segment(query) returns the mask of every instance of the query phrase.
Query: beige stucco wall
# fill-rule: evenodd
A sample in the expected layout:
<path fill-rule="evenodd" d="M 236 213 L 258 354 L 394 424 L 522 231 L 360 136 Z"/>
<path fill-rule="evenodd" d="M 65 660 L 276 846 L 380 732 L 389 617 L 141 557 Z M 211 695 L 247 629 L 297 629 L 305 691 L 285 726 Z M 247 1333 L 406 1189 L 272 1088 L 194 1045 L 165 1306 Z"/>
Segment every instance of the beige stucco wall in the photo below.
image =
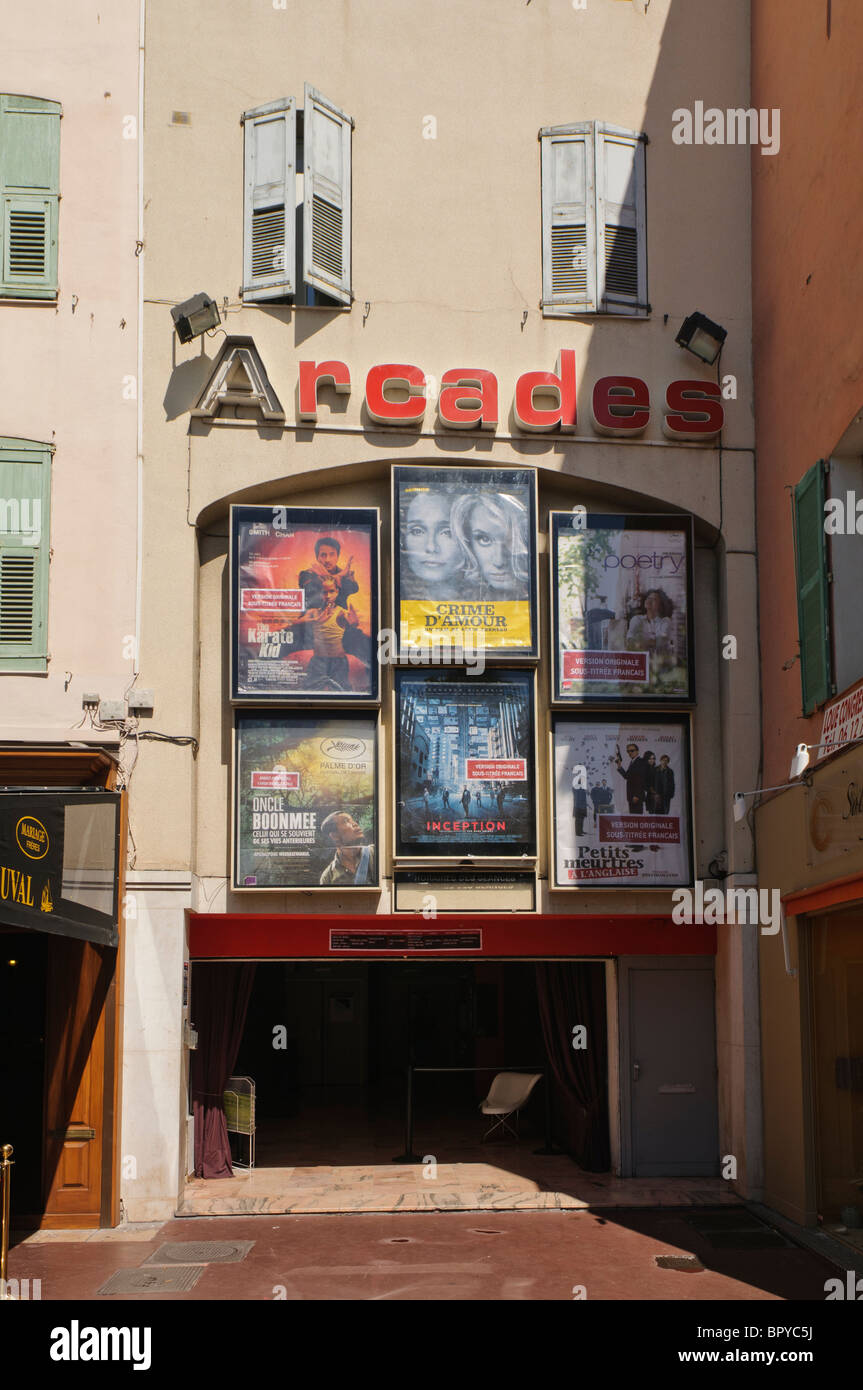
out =
<path fill-rule="evenodd" d="M 529 463 L 567 477 L 562 497 L 650 510 L 677 505 L 703 519 L 702 544 L 713 544 L 721 516 L 727 549 L 753 552 L 751 454 L 752 430 L 749 392 L 748 149 L 673 145 L 671 113 L 710 85 L 718 102 L 746 104 L 748 5 L 655 3 L 648 10 L 608 0 L 577 10 L 563 0 L 547 0 L 504 15 L 495 2 L 415 8 L 398 3 L 297 3 L 284 12 L 262 3 L 176 6 L 149 0 L 147 32 L 145 416 L 145 596 L 141 683 L 157 689 L 156 727 L 175 733 L 207 733 L 215 710 L 197 705 L 198 668 L 222 637 L 211 612 L 197 614 L 195 521 L 224 532 L 227 502 L 301 496 L 300 474 L 319 471 L 341 500 L 351 475 L 380 474 L 384 461 L 434 459 Z M 353 115 L 353 308 L 348 312 L 242 305 L 242 110 L 288 94 L 301 101 L 307 80 Z M 540 313 L 539 127 L 595 117 L 647 132 L 649 320 L 546 320 Z M 219 335 L 180 347 L 174 336 L 168 307 L 200 289 L 227 303 L 226 332 L 252 336 L 292 425 L 298 360 L 338 357 L 349 365 L 355 386 L 344 410 L 330 414 L 334 393 L 321 391 L 320 431 L 189 427 L 189 415 L 224 339 Z M 384 429 L 364 432 L 363 385 L 368 367 L 382 361 L 410 361 L 438 380 L 447 366 L 482 365 L 499 375 L 502 409 L 498 440 L 440 436 L 429 408 L 422 438 Z M 674 378 L 715 376 L 673 343 L 681 319 L 696 306 L 716 315 L 730 332 L 721 370 L 737 377 L 737 400 L 727 402 L 721 501 L 718 451 L 669 445 L 661 430 L 664 389 Z M 189 752 L 150 746 L 138 764 L 133 815 L 141 868 L 190 867 L 195 776 Z M 510 409 L 517 375 L 531 369 L 553 369 L 560 347 L 575 348 L 579 382 L 578 440 L 512 435 Z M 603 442 L 589 427 L 590 390 L 598 377 L 615 372 L 642 376 L 650 386 L 653 411 L 643 442 Z M 756 729 L 751 727 L 753 676 L 740 663 L 723 677 L 736 725 L 734 778 L 744 779 L 755 755 Z M 736 576 L 726 599 L 724 572 L 714 599 L 733 611 L 739 640 L 751 637 L 751 574 Z M 226 872 L 224 841 L 207 846 L 207 872 Z M 712 789 L 698 818 L 708 824 L 720 801 Z M 423 119 L 437 119 L 437 139 L 423 139 Z M 230 83 L 215 78 L 230 64 Z"/>
<path fill-rule="evenodd" d="M 615 0 L 591 0 L 585 11 L 558 0 L 510 8 L 495 0 L 415 6 L 395 0 L 294 0 L 282 11 L 266 0 L 148 1 L 145 172 L 144 600 L 141 683 L 156 690 L 154 729 L 199 737 L 200 753 L 162 744 L 143 745 L 133 779 L 131 817 L 142 878 L 192 875 L 192 904 L 202 911 L 338 911 L 345 895 L 229 894 L 231 710 L 227 702 L 226 512 L 230 501 L 378 504 L 384 510 L 383 555 L 389 554 L 388 475 L 390 462 L 521 463 L 540 469 L 540 596 L 545 624 L 548 580 L 544 551 L 547 505 L 692 511 L 696 518 L 697 709 L 693 717 L 698 873 L 725 847 L 738 874 L 753 870 L 749 827 L 731 827 L 730 794 L 755 785 L 758 755 L 749 294 L 749 150 L 737 147 L 689 148 L 671 143 L 672 111 L 701 97 L 729 107 L 747 105 L 748 3 L 656 0 L 647 9 Z M 292 94 L 301 105 L 307 81 L 353 116 L 353 306 L 350 311 L 242 306 L 242 110 Z M 591 118 L 647 132 L 649 319 L 558 319 L 541 316 L 539 127 Z M 412 362 L 437 381 L 447 367 L 486 366 L 499 378 L 502 411 L 496 436 L 442 435 L 430 405 L 421 433 L 368 427 L 361 404 L 368 367 L 386 361 Z M 287 415 L 286 428 L 190 424 L 189 416 L 224 340 L 220 334 L 179 346 L 168 309 L 202 289 L 226 306 L 224 331 L 252 337 Z M 699 308 L 729 329 L 721 370 L 736 377 L 737 399 L 727 401 L 723 450 L 670 444 L 661 431 L 662 401 L 672 379 L 716 377 L 673 342 L 681 320 Z M 753 970 L 739 939 L 721 939 L 717 972 L 722 1145 L 747 1163 L 745 1071 L 757 1067 L 757 1042 L 737 983 Z M 509 413 L 519 373 L 552 369 L 563 346 L 577 353 L 579 426 L 575 440 L 519 434 Z M 613 373 L 640 376 L 649 383 L 653 414 L 642 441 L 603 441 L 590 427 L 590 392 L 598 377 Z M 354 390 L 346 402 L 323 390 L 319 429 L 295 428 L 297 363 L 329 357 L 349 364 Z M 537 905 L 545 911 L 669 911 L 669 894 L 577 894 L 549 894 L 543 880 Z M 546 669 L 540 664 L 538 709 L 540 874 L 547 873 Z M 176 1193 L 176 1172 L 162 1162 L 127 1200 L 149 1212 Z M 384 789 L 391 779 L 389 673 L 384 673 Z M 729 631 L 738 638 L 738 661 L 721 661 L 719 638 Z M 422 138 L 426 116 L 437 118 L 437 139 Z M 390 806 L 384 801 L 383 843 L 391 842 Z M 387 887 L 368 911 L 389 910 Z M 385 557 L 383 622 L 390 623 Z"/>
<path fill-rule="evenodd" d="M 3 739 L 104 739 L 92 729 L 80 729 L 83 691 L 96 691 L 104 698 L 120 699 L 132 677 L 135 624 L 138 263 L 136 258 L 138 141 L 124 136 L 126 117 L 137 118 L 139 6 L 135 1 L 45 0 L 36 14 L 26 7 L 6 7 L 3 18 L 2 90 L 60 101 L 63 111 L 60 136 L 59 291 L 56 303 L 0 301 L 0 435 L 53 443 L 48 675 L 0 675 Z"/>

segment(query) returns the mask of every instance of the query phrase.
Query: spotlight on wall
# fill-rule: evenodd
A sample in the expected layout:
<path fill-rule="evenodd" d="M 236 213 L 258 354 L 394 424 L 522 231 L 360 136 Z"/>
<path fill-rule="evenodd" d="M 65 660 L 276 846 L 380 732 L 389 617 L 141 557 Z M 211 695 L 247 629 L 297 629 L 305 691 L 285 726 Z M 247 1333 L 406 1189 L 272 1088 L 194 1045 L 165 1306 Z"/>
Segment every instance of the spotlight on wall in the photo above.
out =
<path fill-rule="evenodd" d="M 790 782 L 785 784 L 752 790 L 744 793 L 738 792 L 734 793 L 732 800 L 732 809 L 735 822 L 739 822 L 743 820 L 746 814 L 746 808 L 745 803 L 747 798 L 760 796 L 766 793 L 801 785 L 799 782 Z"/>
<path fill-rule="evenodd" d="M 706 363 L 713 364 L 716 360 L 727 336 L 727 331 L 698 310 L 685 319 L 675 340 L 677 344 L 689 351 Z"/>
<path fill-rule="evenodd" d="M 180 343 L 187 343 L 196 337 L 219 325 L 221 321 L 218 308 L 214 300 L 205 293 L 199 293 L 171 309 L 171 313 Z"/>
<path fill-rule="evenodd" d="M 834 752 L 863 743 L 863 739 L 858 738 L 835 744 L 827 744 L 823 743 L 808 745 L 802 742 L 798 744 L 791 763 L 790 776 L 794 778 L 801 776 L 808 766 L 810 761 L 809 756 L 810 751 L 828 748 Z"/>

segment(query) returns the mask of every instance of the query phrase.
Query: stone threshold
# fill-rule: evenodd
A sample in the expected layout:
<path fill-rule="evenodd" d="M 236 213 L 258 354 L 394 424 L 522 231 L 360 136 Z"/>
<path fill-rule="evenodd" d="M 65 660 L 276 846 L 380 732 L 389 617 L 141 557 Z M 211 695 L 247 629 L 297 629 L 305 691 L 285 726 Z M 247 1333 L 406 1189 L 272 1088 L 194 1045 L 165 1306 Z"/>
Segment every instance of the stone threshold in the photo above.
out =
<path fill-rule="evenodd" d="M 176 1214 L 185 1217 L 225 1215 L 328 1214 L 442 1211 L 597 1210 L 612 1208 L 701 1207 L 741 1204 L 741 1198 L 723 1180 L 702 1178 L 630 1179 L 579 1173 L 562 1183 L 538 1183 L 481 1163 L 439 1165 L 436 1178 L 424 1177 L 423 1165 L 398 1167 L 386 1165 L 276 1169 L 257 1169 L 222 1180 L 194 1180 L 188 1183 Z"/>

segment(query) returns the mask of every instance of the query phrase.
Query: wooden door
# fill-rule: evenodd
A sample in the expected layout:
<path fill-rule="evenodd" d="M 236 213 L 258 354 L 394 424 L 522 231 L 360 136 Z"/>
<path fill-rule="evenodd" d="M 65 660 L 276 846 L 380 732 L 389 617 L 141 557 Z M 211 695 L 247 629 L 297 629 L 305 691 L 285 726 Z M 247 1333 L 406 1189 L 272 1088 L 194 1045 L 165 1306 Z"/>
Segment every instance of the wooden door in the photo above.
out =
<path fill-rule="evenodd" d="M 45 1052 L 45 1119 L 43 1180 L 44 1202 L 43 1226 L 75 1228 L 101 1225 L 103 1157 L 110 1168 L 113 1155 L 112 1135 L 104 1132 L 104 1115 L 112 1115 L 113 1107 L 105 1104 L 106 1006 L 113 977 L 116 952 L 81 941 L 59 936 L 52 940 L 48 954 Z"/>
<path fill-rule="evenodd" d="M 813 919 L 811 952 L 818 1191 L 818 1215 L 824 1222 L 844 1226 L 856 1221 L 855 1234 L 863 1220 L 863 913 L 858 909 L 828 914 Z"/>

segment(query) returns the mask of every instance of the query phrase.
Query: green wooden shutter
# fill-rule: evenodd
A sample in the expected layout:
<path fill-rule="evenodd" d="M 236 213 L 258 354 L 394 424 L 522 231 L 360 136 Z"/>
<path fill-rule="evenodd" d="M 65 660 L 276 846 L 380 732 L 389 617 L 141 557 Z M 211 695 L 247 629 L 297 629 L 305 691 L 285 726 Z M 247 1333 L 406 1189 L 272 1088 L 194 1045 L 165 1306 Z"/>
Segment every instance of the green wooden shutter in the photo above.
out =
<path fill-rule="evenodd" d="M 50 518 L 50 472 L 51 446 L 32 441 L 0 438 L 0 672 L 38 672 L 47 670 L 47 625 Z"/>
<path fill-rule="evenodd" d="M 832 688 L 832 669 L 830 645 L 830 615 L 825 526 L 825 464 L 819 460 L 794 489 L 794 537 L 803 711 L 807 715 L 830 696 Z"/>
<path fill-rule="evenodd" d="M 59 153 L 61 106 L 56 102 L 37 98 L 2 94 L 0 98 L 0 294 L 9 297 L 54 299 L 58 288 L 58 259 Z"/>

